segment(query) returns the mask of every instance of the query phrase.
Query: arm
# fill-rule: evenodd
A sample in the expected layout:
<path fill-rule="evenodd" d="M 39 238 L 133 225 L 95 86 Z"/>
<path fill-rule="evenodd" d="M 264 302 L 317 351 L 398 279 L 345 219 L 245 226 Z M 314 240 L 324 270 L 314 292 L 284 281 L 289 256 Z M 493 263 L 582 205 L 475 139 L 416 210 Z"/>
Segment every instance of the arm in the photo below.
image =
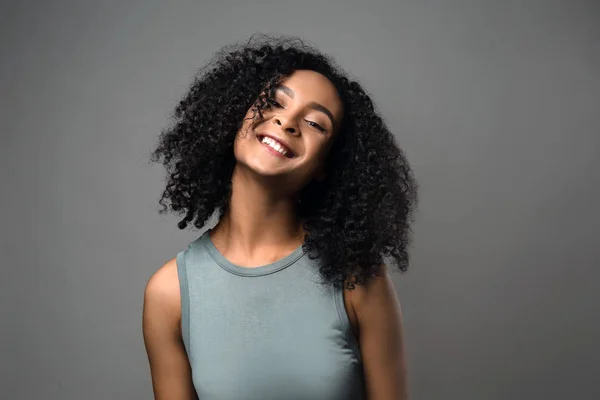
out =
<path fill-rule="evenodd" d="M 367 398 L 371 400 L 407 400 L 408 396 L 401 307 L 388 271 L 384 264 L 379 276 L 373 278 L 364 285 L 357 285 L 354 290 L 348 292 L 353 307 L 358 321 L 358 337 L 363 361 Z"/>
<path fill-rule="evenodd" d="M 176 260 L 172 259 L 163 266 L 151 277 L 146 286 L 144 294 L 143 321 L 143 336 L 150 367 L 155 400 L 161 400 L 177 399 L 186 400 L 197 399 L 192 380 L 191 371 L 181 336 L 181 302 Z"/>

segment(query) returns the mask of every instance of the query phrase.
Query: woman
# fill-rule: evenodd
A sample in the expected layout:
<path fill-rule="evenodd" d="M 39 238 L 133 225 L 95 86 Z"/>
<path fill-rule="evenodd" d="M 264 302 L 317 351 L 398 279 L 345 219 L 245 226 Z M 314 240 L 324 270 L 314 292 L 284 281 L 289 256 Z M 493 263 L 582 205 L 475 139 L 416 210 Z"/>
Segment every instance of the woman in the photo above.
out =
<path fill-rule="evenodd" d="M 238 46 L 225 47 L 198 75 L 175 111 L 173 124 L 163 132 L 152 158 L 168 167 L 168 182 L 159 203 L 184 216 L 178 226 L 182 229 L 191 223 L 200 230 L 216 211 L 218 221 L 152 275 L 145 289 L 143 332 L 156 399 L 371 399 L 407 399 L 401 308 L 383 258 L 403 272 L 408 264 L 409 223 L 416 200 L 416 186 L 410 167 L 370 99 L 358 83 L 347 78 L 331 59 L 296 38 L 274 38 L 262 35 Z"/>

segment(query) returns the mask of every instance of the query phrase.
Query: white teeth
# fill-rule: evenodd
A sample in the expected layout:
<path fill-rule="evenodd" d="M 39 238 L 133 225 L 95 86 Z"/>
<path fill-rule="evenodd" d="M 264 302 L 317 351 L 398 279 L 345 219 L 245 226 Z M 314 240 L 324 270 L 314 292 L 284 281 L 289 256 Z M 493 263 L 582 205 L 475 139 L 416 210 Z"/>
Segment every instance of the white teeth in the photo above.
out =
<path fill-rule="evenodd" d="M 272 148 L 277 151 L 281 154 L 285 156 L 287 152 L 279 143 L 274 140 L 270 138 L 265 136 L 262 140 L 262 143 L 269 145 Z"/>

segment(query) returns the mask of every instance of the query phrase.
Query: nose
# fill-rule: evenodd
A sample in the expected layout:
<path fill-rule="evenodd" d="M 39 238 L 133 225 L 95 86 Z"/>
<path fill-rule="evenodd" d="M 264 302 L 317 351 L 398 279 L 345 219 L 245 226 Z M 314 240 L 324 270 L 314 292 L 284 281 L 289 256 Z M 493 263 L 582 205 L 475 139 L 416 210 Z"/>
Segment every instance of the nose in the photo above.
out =
<path fill-rule="evenodd" d="M 294 135 L 298 134 L 299 130 L 298 129 L 295 125 L 294 121 L 292 118 L 284 119 L 278 116 L 273 119 L 274 124 L 282 128 L 285 132 L 289 134 Z"/>

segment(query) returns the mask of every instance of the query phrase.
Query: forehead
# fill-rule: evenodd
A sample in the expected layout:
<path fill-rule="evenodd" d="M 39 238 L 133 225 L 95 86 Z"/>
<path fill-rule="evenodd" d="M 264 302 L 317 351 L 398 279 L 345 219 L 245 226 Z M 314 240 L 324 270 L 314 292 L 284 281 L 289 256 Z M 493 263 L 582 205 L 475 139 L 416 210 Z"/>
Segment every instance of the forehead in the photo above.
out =
<path fill-rule="evenodd" d="M 310 70 L 296 70 L 291 75 L 284 79 L 281 83 L 291 89 L 295 92 L 294 101 L 305 103 L 315 102 L 327 107 L 338 121 L 341 117 L 342 113 L 342 104 L 336 89 L 331 81 L 323 75 L 317 72 Z"/>

